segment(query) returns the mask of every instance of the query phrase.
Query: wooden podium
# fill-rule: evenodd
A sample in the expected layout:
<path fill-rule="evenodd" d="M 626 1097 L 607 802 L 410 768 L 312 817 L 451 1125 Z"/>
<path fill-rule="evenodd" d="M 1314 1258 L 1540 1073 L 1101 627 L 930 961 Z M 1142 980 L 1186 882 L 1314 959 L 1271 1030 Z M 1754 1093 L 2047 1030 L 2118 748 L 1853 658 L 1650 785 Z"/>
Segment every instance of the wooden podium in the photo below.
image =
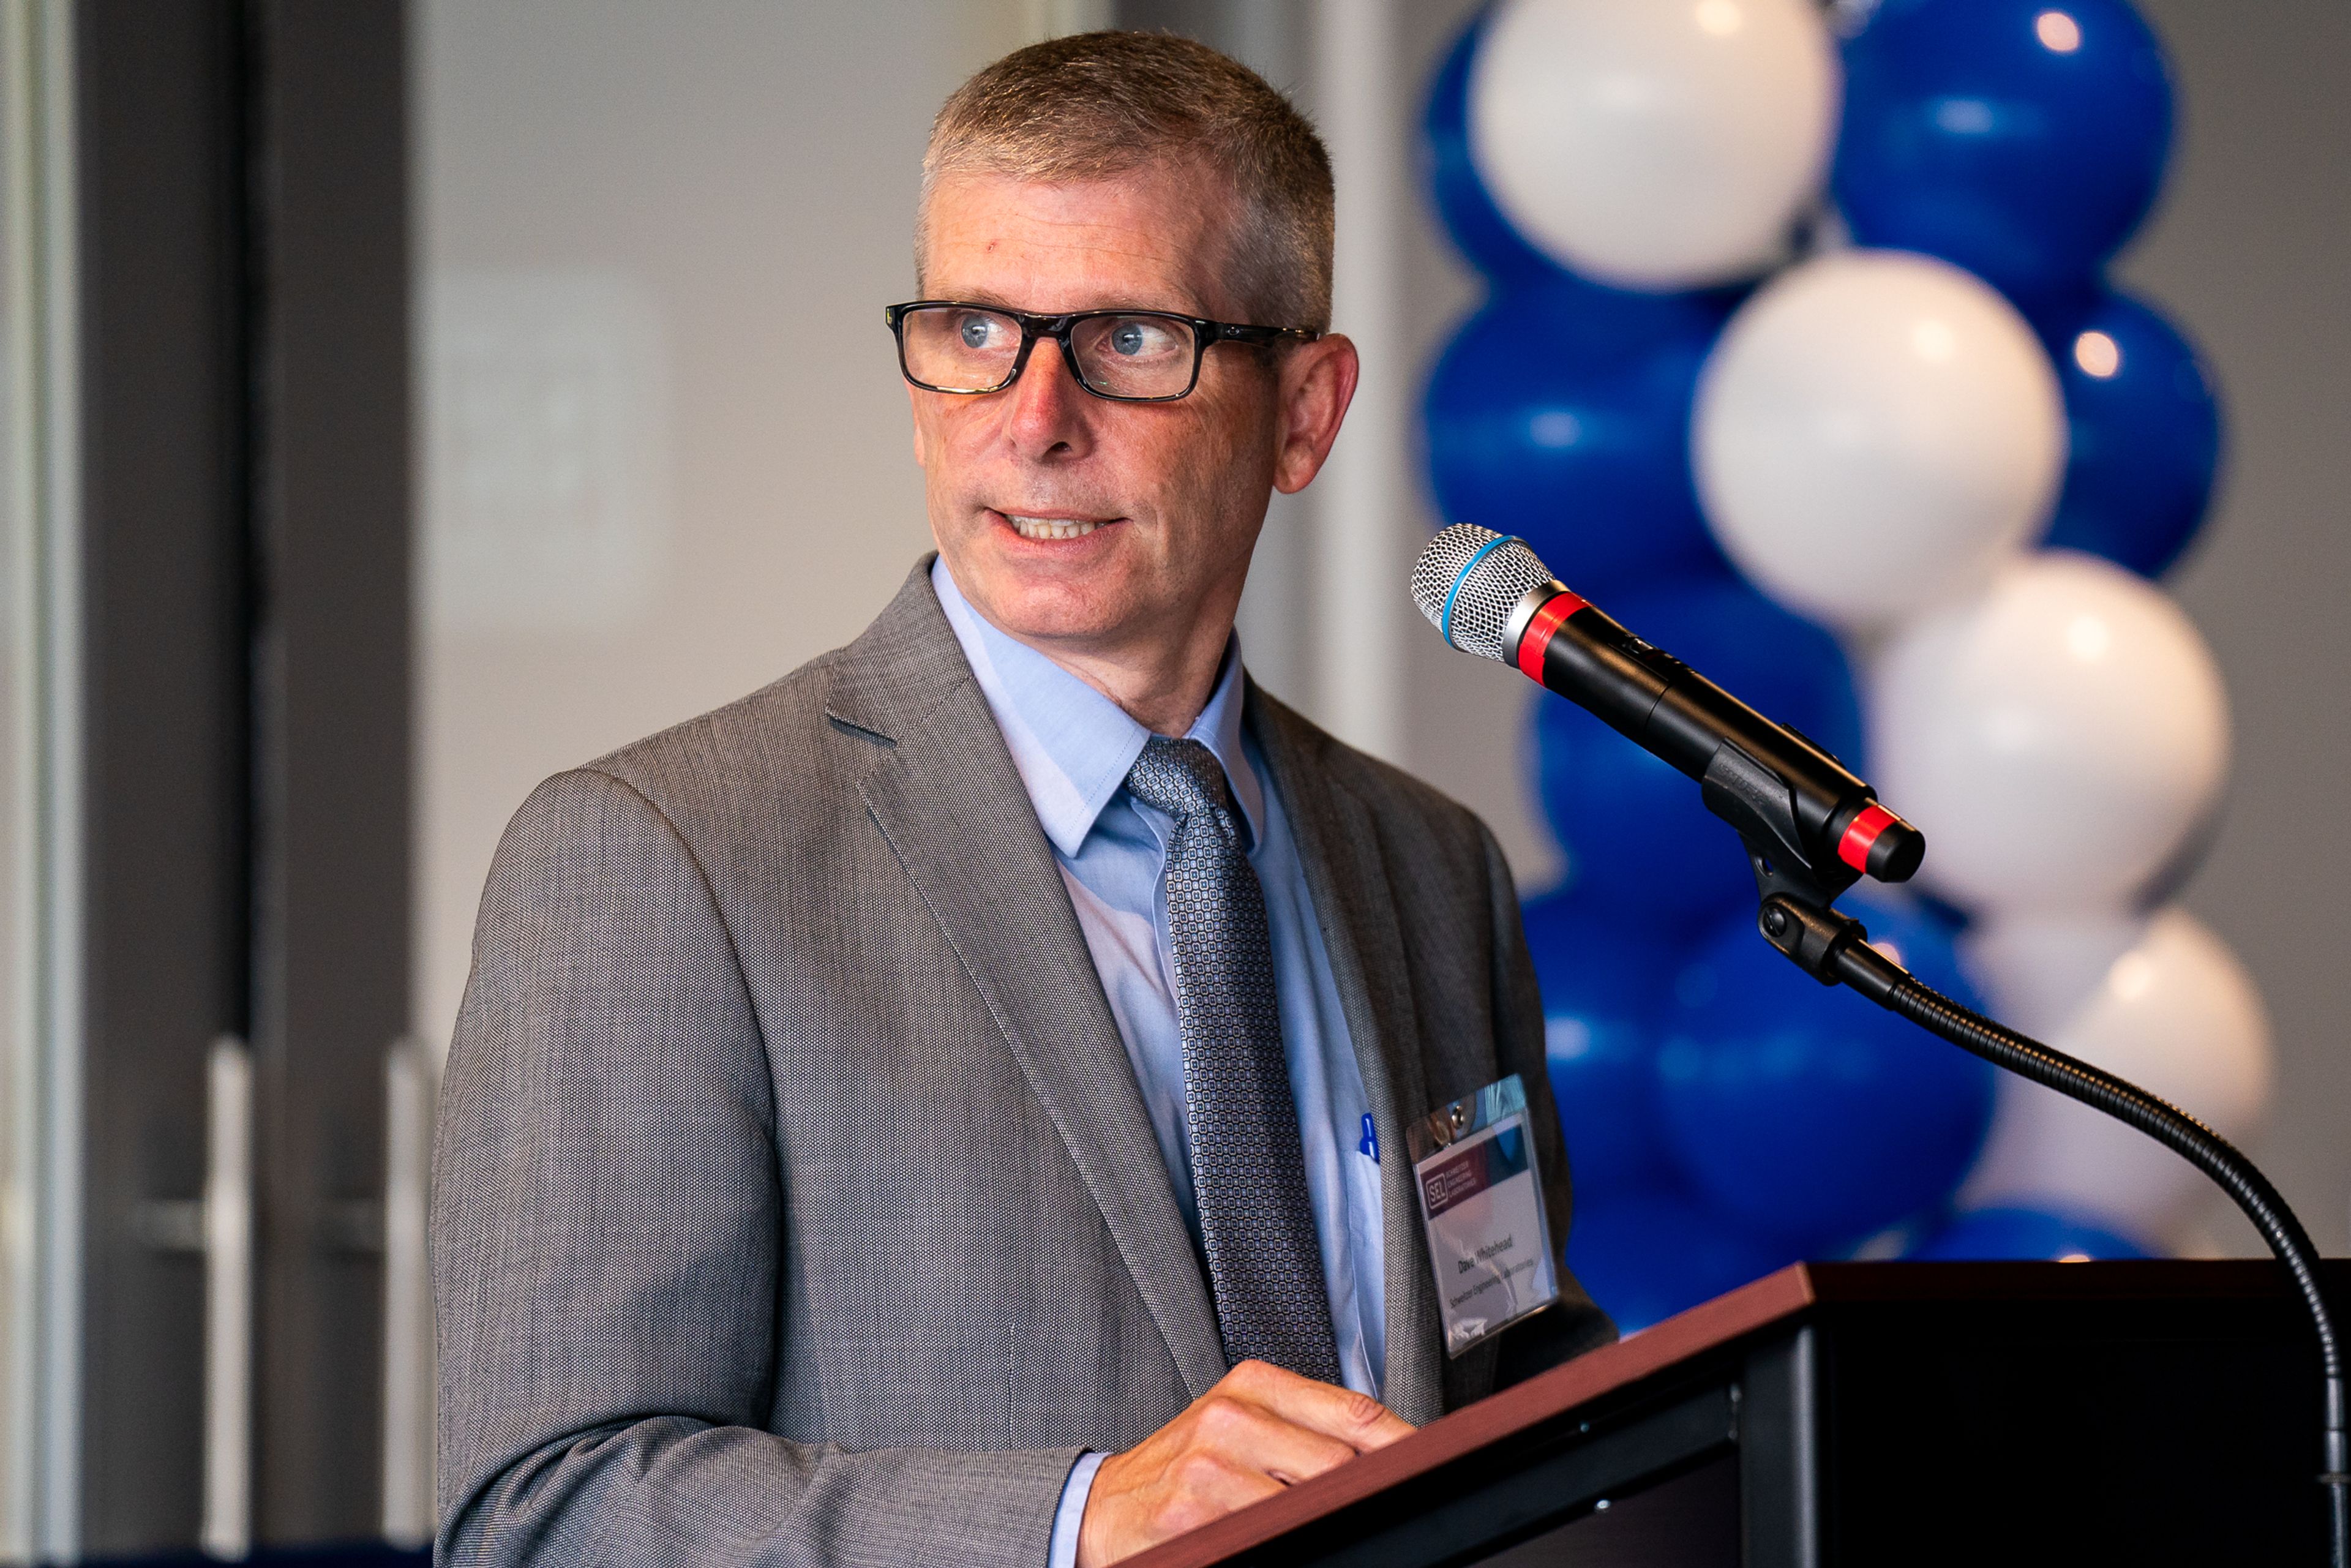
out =
<path fill-rule="evenodd" d="M 1951 1563 L 2294 1564 L 2325 1562 L 2317 1353 L 2303 1307 L 2274 1262 L 2066 1262 L 1795 1265 L 1441 1419 L 1396 1444 L 1132 1560 L 1134 1568 L 1205 1568 L 1206 1564 L 1488 1565 L 1502 1568 L 1822 1568 Z M 2351 1300 L 2351 1262 L 2329 1261 L 2325 1283 L 2332 1300 Z"/>

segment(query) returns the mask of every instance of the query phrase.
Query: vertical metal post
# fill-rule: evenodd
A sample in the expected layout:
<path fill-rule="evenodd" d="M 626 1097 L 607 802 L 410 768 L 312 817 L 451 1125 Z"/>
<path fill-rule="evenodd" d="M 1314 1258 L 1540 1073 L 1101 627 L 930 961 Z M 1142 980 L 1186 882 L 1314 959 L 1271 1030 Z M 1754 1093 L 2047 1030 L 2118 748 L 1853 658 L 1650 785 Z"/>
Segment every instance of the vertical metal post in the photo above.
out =
<path fill-rule="evenodd" d="M 214 1041 L 208 1062 L 207 1166 L 204 1200 L 205 1322 L 204 1326 L 203 1509 L 199 1545 L 209 1555 L 234 1560 L 245 1558 L 252 1545 L 254 1255 L 253 1084 L 250 1056 L 243 1041 L 225 1036 Z"/>
<path fill-rule="evenodd" d="M 75 26 L 67 0 L 22 0 L 0 12 L 0 244 L 5 244 L 7 384 L 7 599 L 10 746 L 17 763 L 9 841 L 20 858 L 12 879 L 14 952 L 6 957 L 19 988 L 11 998 L 1 1093 L 8 1109 L 0 1166 L 0 1557 L 16 1560 L 70 1558 L 79 1551 L 81 1333 L 82 752 L 78 233 L 76 169 Z"/>
<path fill-rule="evenodd" d="M 39 967 L 39 624 L 37 570 L 39 505 L 37 257 L 40 183 L 32 156 L 37 139 L 33 11 L 25 5 L 0 7 L 0 369 L 7 373 L 0 401 L 0 873 L 7 904 L 0 915 L 0 1559 L 32 1559 L 33 1479 L 37 1452 L 32 1392 L 37 1355 L 32 1287 L 38 1275 L 30 1208 L 40 1187 L 38 1157 Z"/>

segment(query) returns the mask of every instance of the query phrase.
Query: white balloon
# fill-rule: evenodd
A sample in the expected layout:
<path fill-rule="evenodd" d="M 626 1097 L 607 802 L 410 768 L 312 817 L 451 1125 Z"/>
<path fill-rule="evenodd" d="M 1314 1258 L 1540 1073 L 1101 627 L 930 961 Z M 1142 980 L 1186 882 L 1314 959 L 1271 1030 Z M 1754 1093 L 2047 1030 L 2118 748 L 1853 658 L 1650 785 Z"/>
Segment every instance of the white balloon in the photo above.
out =
<path fill-rule="evenodd" d="M 1486 26 L 1467 88 L 1471 157 L 1498 207 L 1531 243 L 1571 269 L 1622 287 L 1661 290 L 1698 287 L 1754 276 L 1784 257 L 1793 223 L 1821 187 L 1833 147 L 1842 93 L 1839 62 L 1818 7 L 1808 0 L 1503 0 Z"/>
<path fill-rule="evenodd" d="M 1902 251 L 1849 250 L 1822 255 L 1778 277 L 1739 309 L 1712 352 L 1699 382 L 1691 432 L 1696 478 L 1709 527 L 1736 565 L 1769 594 L 1799 612 L 1850 629 L 1881 623 L 1980 584 L 2047 522 L 2062 483 L 2067 439 L 2061 390 L 2044 350 L 2019 313 L 1986 284 L 1951 265 Z"/>
<path fill-rule="evenodd" d="M 2273 1068 L 2268 1019 L 2258 993 L 2234 956 L 2204 926 L 2175 905 L 2157 914 L 2121 954 L 2109 961 L 2055 1027 L 2026 1025 L 2029 1008 L 2018 1008 L 2015 1021 L 2055 1048 L 2122 1077 L 2175 1103 L 2235 1143 L 2257 1128 L 2271 1096 Z M 2097 1221 L 2145 1243 L 2168 1246 L 2181 1241 L 2209 1184 L 2186 1160 L 2124 1124 L 2038 1085 L 2003 1074 L 1991 1133 L 1959 1197 L 1962 1207 L 2010 1205 L 2055 1208 Z M 2116 925 L 2111 915 L 1995 922 L 1969 940 L 1968 956 L 1992 998 L 2052 995 L 2076 980 L 2083 953 L 2110 940 Z"/>
<path fill-rule="evenodd" d="M 2148 924 L 2146 916 L 2116 911 L 2074 915 L 2013 916 L 1978 923 L 1960 936 L 1959 946 L 1963 967 L 1983 992 L 1998 1020 L 2031 1035 L 2047 1038 L 2062 1028 L 2105 981 L 2116 961 L 2145 939 Z"/>
<path fill-rule="evenodd" d="M 1906 626 L 1882 648 L 1865 679 L 1872 776 L 1886 801 L 1927 834 L 1920 885 L 1979 912 L 2089 912 L 2126 907 L 2172 865 L 2183 843 L 2216 803 L 2225 778 L 2230 737 L 2226 694 L 2210 654 L 2189 618 L 2161 591 L 2112 563 L 2072 551 L 2044 551 L 2012 564 L 1986 591 Z"/>

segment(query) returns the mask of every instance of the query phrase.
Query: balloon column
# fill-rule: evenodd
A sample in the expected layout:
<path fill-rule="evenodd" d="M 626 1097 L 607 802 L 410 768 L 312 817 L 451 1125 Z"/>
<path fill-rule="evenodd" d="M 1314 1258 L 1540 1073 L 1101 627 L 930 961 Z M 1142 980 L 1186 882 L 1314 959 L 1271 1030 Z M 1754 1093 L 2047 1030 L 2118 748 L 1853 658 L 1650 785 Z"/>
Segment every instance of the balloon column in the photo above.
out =
<path fill-rule="evenodd" d="M 1443 516 L 1515 533 L 1625 623 L 1850 761 L 1929 837 L 1921 902 L 1857 890 L 1844 901 L 1923 978 L 2179 1102 L 2233 1138 L 2258 1117 L 2267 1091 L 2267 1034 L 2258 997 L 2220 943 L 2167 899 L 2210 831 L 2227 770 L 2226 695 L 2194 626 L 2150 580 L 2181 555 L 2207 507 L 2220 444 L 2212 382 L 2178 330 L 2102 274 L 2154 201 L 2169 143 L 2172 89 L 2158 43 L 2125 0 L 1495 0 L 1459 37 L 1430 89 L 1423 162 L 1437 214 L 1489 291 L 1434 367 L 1425 400 L 1428 472 Z M 1568 859 L 1566 883 L 1526 909 L 1578 1196 L 1569 1260 L 1598 1299 L 1634 1329 L 1801 1255 L 2117 1256 L 2176 1247 L 2198 1184 L 2176 1158 L 1799 974 L 1753 933 L 1754 889 L 1738 845 L 1684 779 L 1567 704 L 1542 698 L 1531 726 L 1532 781 Z"/>

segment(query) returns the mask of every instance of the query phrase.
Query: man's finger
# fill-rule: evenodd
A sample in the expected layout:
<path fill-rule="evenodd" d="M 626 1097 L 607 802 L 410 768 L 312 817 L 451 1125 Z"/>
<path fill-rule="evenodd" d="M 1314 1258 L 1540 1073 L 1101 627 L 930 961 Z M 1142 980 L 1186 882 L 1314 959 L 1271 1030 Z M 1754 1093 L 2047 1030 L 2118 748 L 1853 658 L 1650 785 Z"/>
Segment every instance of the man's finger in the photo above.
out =
<path fill-rule="evenodd" d="M 1290 1420 L 1268 1406 L 1236 1392 L 1211 1392 L 1196 1406 L 1192 1436 L 1200 1449 L 1290 1485 L 1306 1479 L 1355 1457 L 1359 1449 L 1348 1440 Z"/>
<path fill-rule="evenodd" d="M 1321 1383 L 1268 1364 L 1249 1361 L 1228 1375 L 1240 1394 L 1262 1404 L 1287 1421 L 1343 1441 L 1358 1452 L 1369 1452 L 1409 1434 L 1415 1428 L 1368 1396 L 1335 1385 Z"/>

